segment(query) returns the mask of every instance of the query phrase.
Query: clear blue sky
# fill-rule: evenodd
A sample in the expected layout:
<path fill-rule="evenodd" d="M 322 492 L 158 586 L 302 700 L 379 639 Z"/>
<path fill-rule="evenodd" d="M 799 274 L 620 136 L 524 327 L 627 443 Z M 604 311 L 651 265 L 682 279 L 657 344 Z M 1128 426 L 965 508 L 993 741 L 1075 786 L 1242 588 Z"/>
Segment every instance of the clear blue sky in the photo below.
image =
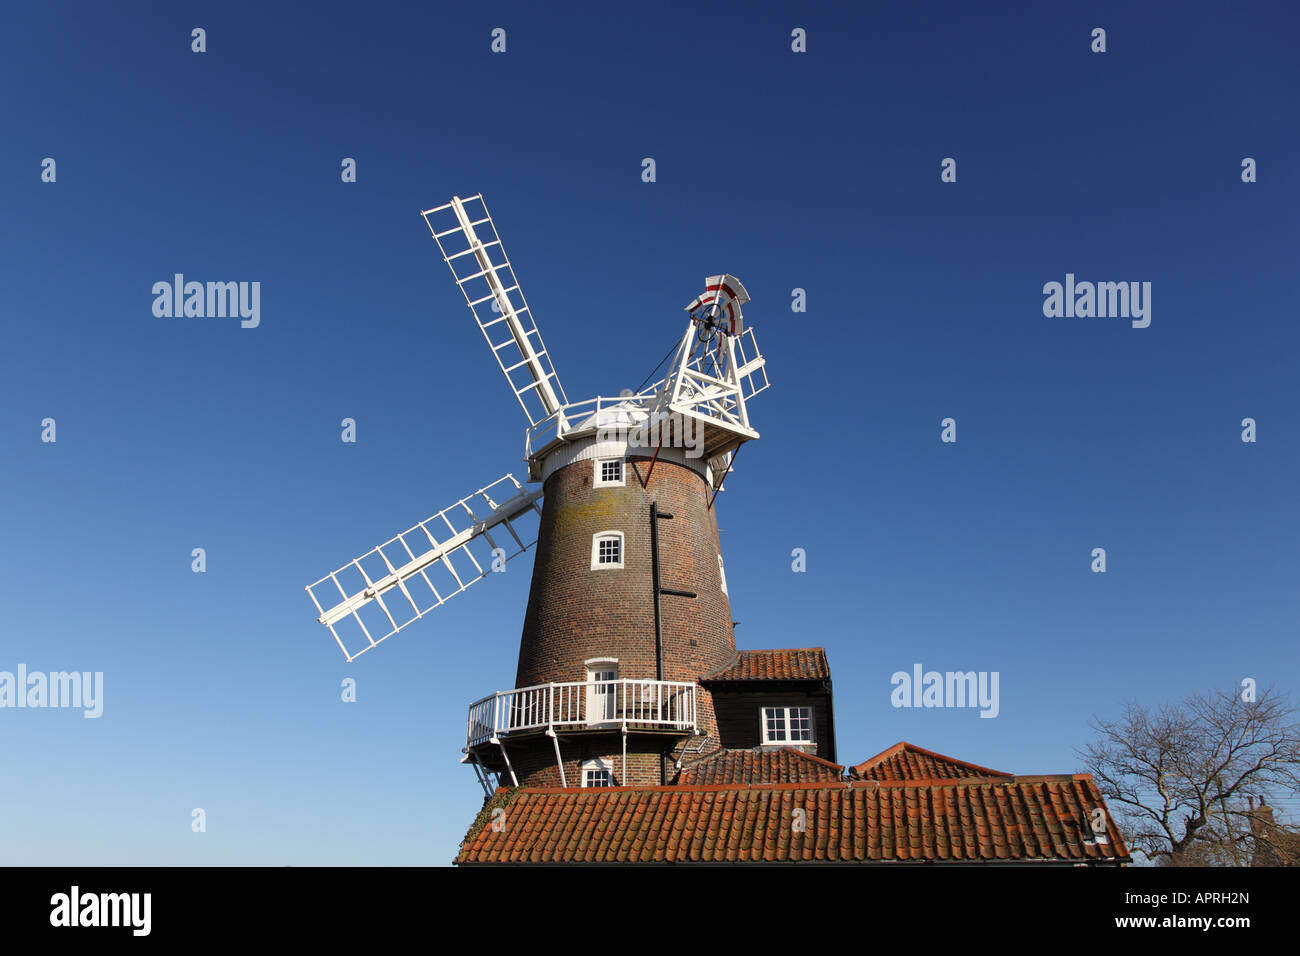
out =
<path fill-rule="evenodd" d="M 834 672 L 839 760 L 855 763 L 900 740 L 1024 774 L 1076 771 L 1090 716 L 1252 678 L 1296 691 L 1300 566 L 1297 215 L 1297 11 L 1292 4 L 940 4 L 586 5 L 316 6 L 11 4 L 0 17 L 3 347 L 0 351 L 0 669 L 104 671 L 104 712 L 0 710 L 0 862 L 71 864 L 448 863 L 482 799 L 472 773 L 458 764 L 468 702 L 512 683 L 531 564 L 529 555 L 350 666 L 317 622 L 303 585 L 520 464 L 524 424 L 418 213 L 455 195 L 485 194 L 572 400 L 638 385 L 681 331 L 684 306 L 714 271 L 740 276 L 774 385 L 751 409 L 763 437 L 743 452 L 718 509 L 741 647 L 826 646 Z M 889 675 L 914 665 L 1001 673 L 1001 714 L 891 708 Z M 179 272 L 194 280 L 261 281 L 261 325 L 153 316 L 151 286 Z M 1042 285 L 1077 278 L 1152 282 L 1152 323 L 1044 317 Z M 957 419 L 958 443 L 940 443 L 940 419 Z M 1240 182 L 1242 157 L 1258 160 L 1258 183 Z M 942 158 L 957 159 L 958 183 L 940 183 Z M 1092 548 L 1107 549 L 1108 573 L 1090 573 Z M 358 421 L 356 445 L 338 440 L 343 417 Z M 340 182 L 342 158 L 358 160 L 358 183 Z M 358 679 L 358 703 L 339 701 L 345 676 Z M 807 29 L 808 53 L 790 52 L 792 28 Z M 1109 32 L 1104 56 L 1089 51 L 1094 26 Z M 207 53 L 189 52 L 194 26 L 207 29 Z M 43 418 L 57 419 L 57 444 L 39 441 Z M 1240 441 L 1242 418 L 1258 421 L 1258 443 Z M 808 573 L 790 572 L 794 547 L 807 549 Z M 57 183 L 40 182 L 42 158 L 57 160 Z M 507 29 L 507 53 L 488 50 L 496 26 Z M 190 572 L 194 547 L 207 549 L 207 573 Z M 641 182 L 642 158 L 657 160 L 657 183 Z M 791 313 L 793 288 L 807 290 L 807 313 Z M 207 833 L 190 832 L 194 807 L 207 811 Z"/>

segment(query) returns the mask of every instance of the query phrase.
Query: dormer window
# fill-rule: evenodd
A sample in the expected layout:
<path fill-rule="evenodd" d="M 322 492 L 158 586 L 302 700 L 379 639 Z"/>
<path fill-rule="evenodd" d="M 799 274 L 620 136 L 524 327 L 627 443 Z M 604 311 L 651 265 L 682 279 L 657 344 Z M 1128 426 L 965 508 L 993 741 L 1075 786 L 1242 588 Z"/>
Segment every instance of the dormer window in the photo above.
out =
<path fill-rule="evenodd" d="M 597 758 L 583 762 L 582 784 L 584 788 L 589 787 L 613 787 L 612 763 L 607 758 Z"/>
<path fill-rule="evenodd" d="M 594 463 L 594 487 L 625 486 L 624 466 L 624 458 L 608 458 L 606 459 L 596 459 Z"/>
<path fill-rule="evenodd" d="M 810 744 L 814 742 L 813 731 L 812 708 L 807 706 L 801 707 L 764 707 L 761 712 L 761 731 L 763 744 L 769 745 Z"/>
<path fill-rule="evenodd" d="M 624 567 L 624 537 L 621 531 L 607 531 L 598 533 L 593 536 L 591 566 L 591 570 L 620 569 Z"/>

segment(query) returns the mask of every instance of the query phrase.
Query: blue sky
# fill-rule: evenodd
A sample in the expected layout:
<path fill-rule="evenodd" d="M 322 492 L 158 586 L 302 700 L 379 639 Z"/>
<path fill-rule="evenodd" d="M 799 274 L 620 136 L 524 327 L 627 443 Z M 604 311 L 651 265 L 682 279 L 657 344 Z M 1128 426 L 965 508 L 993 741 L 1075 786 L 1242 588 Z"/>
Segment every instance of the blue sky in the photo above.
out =
<path fill-rule="evenodd" d="M 449 862 L 482 797 L 471 771 L 458 765 L 467 703 L 512 683 L 531 555 L 349 666 L 315 616 L 302 586 L 511 469 L 520 476 L 524 422 L 418 214 L 454 195 L 485 194 L 571 400 L 637 386 L 681 332 L 684 306 L 715 271 L 740 276 L 773 385 L 751 408 L 761 439 L 743 452 L 718 509 L 740 647 L 826 646 L 834 673 L 839 761 L 854 764 L 899 740 L 1024 774 L 1075 771 L 1090 717 L 1253 678 L 1295 692 L 1300 546 L 1297 333 L 1296 35 L 1300 17 L 1291 5 L 849 4 L 676 4 L 628 7 L 321 5 L 309 11 L 227 4 L 27 5 L 0 13 L 5 142 L 0 158 L 4 349 L 0 350 L 0 579 L 5 583 L 0 669 L 103 671 L 104 716 L 90 721 L 74 710 L 0 710 L 0 862 L 27 864 L 436 864 Z M 889 675 L 919 662 L 929 669 L 999 671 L 1001 713 L 891 708 Z M 261 282 L 261 324 L 153 316 L 151 286 L 179 272 L 196 280 Z M 1152 282 L 1152 322 L 1044 317 L 1042 286 L 1071 272 L 1081 280 Z M 957 419 L 957 444 L 939 442 L 942 418 Z M 1242 157 L 1258 161 L 1258 183 L 1240 182 Z M 356 677 L 358 702 L 340 702 L 340 680 Z M 492 28 L 507 29 L 507 53 L 489 52 Z M 940 183 L 942 158 L 957 159 L 957 183 Z M 342 418 L 357 420 L 357 444 L 339 441 Z M 792 28 L 807 30 L 808 53 L 790 52 Z M 193 27 L 207 29 L 207 53 L 189 51 Z M 358 182 L 340 182 L 342 158 L 357 159 Z M 1107 574 L 1090 573 L 1094 547 L 1107 549 Z M 1095 26 L 1107 29 L 1107 53 L 1089 52 Z M 807 574 L 791 573 L 793 548 L 807 550 Z M 1240 441 L 1242 418 L 1258 422 L 1258 442 Z M 57 160 L 57 182 L 41 183 L 42 158 Z M 40 442 L 44 418 L 57 420 L 57 443 Z M 656 159 L 657 182 L 641 182 L 642 158 Z M 190 571 L 194 547 L 206 549 L 207 573 Z M 207 833 L 190 832 L 194 807 L 206 810 Z M 807 312 L 791 312 L 793 288 L 807 290 Z"/>

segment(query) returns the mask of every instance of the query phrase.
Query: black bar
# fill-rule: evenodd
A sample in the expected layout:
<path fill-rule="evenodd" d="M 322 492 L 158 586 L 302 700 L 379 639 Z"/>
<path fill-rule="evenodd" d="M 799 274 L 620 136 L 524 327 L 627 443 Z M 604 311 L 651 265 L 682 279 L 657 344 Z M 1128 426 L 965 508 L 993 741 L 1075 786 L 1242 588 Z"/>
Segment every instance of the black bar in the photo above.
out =
<path fill-rule="evenodd" d="M 52 952 L 133 946 L 139 938 L 131 925 L 74 928 L 57 920 L 56 895 L 114 893 L 150 893 L 148 936 L 171 951 L 185 942 L 284 942 L 298 952 L 318 942 L 336 952 L 344 940 L 373 945 L 377 934 L 430 928 L 432 897 L 444 913 L 468 912 L 489 893 L 513 887 L 512 918 L 547 915 L 547 901 L 530 892 L 539 876 L 531 867 L 441 869 L 306 867 L 0 868 L 0 919 L 7 951 L 20 952 L 19 942 L 35 942 Z M 826 901 L 827 913 L 843 922 L 857 915 L 850 904 L 832 902 L 851 879 L 858 895 L 901 917 L 933 918 L 933 899 L 943 899 L 945 921 L 977 931 L 1000 932 L 1022 938 L 1031 933 L 1067 933 L 1125 941 L 1122 949 L 1155 949 L 1157 941 L 1183 942 L 1190 934 L 1213 939 L 1225 952 L 1237 941 L 1252 942 L 1252 931 L 1282 932 L 1293 924 L 1294 896 L 1286 870 L 1266 868 L 1056 868 L 992 861 L 971 865 L 919 861 L 859 867 L 796 863 L 804 890 Z M 674 886 L 704 894 L 724 882 L 758 887 L 771 879 L 743 864 L 679 864 L 670 869 Z M 661 886 L 665 875 L 655 864 L 622 864 L 615 878 L 635 888 Z M 351 885 L 364 885 L 365 897 L 354 914 L 321 905 Z M 1250 922 L 1194 929 L 1181 922 L 1187 918 L 1246 917 Z M 792 865 L 784 862 L 775 874 L 790 874 Z"/>

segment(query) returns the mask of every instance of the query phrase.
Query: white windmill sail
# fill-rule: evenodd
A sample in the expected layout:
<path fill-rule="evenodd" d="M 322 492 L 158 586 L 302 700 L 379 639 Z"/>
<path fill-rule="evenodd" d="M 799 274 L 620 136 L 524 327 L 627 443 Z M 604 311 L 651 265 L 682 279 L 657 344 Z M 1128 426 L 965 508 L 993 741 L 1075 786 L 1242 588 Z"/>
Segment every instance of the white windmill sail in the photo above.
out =
<path fill-rule="evenodd" d="M 750 297 L 741 282 L 727 273 L 707 277 L 704 292 L 686 306 L 691 318 L 666 377 L 638 395 L 570 404 L 481 194 L 422 211 L 422 215 L 499 366 L 531 425 L 525 441 L 531 477 L 540 478 L 540 464 L 551 446 L 616 419 L 631 425 L 661 414 L 683 415 L 699 423 L 704 433 L 702 452 L 711 465 L 715 494 L 730 471 L 739 445 L 759 436 L 749 423 L 746 402 L 769 386 L 764 359 L 740 311 Z M 536 543 L 541 489 L 530 491 L 509 474 L 307 586 L 322 624 L 328 628 L 350 662 Z"/>
<path fill-rule="evenodd" d="M 557 415 L 568 401 L 481 194 L 465 200 L 455 197 L 449 203 L 421 212 L 471 311 L 510 386 L 533 427 Z"/>
<path fill-rule="evenodd" d="M 492 572 L 494 562 L 506 562 L 536 544 L 537 530 L 531 516 L 540 514 L 541 488 L 529 492 L 509 473 L 306 587 L 318 610 L 320 623 L 327 626 L 349 662 Z"/>

